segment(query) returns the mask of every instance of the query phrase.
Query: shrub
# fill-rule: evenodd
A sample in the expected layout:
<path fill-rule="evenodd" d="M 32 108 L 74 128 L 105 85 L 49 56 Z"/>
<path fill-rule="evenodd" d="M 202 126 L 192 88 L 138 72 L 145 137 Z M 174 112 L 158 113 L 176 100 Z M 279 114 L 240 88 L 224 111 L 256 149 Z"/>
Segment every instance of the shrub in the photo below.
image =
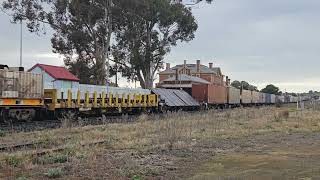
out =
<path fill-rule="evenodd" d="M 0 130 L 0 137 L 5 137 L 7 134 L 7 132 L 2 130 Z"/>
<path fill-rule="evenodd" d="M 275 116 L 274 114 L 275 117 L 275 120 L 278 122 L 283 119 L 288 119 L 289 117 L 289 110 L 282 110 L 284 111 L 279 111 L 275 112 Z"/>
<path fill-rule="evenodd" d="M 62 128 L 71 128 L 73 124 L 73 123 L 76 119 L 76 115 L 77 116 L 75 112 L 71 111 L 69 111 L 61 113 L 61 117 L 58 119 L 62 122 L 61 123 Z"/>
<path fill-rule="evenodd" d="M 266 125 L 265 128 L 266 129 L 273 129 L 272 125 L 268 124 L 270 125 Z"/>
<path fill-rule="evenodd" d="M 47 173 L 45 173 L 46 176 L 50 178 L 58 178 L 62 176 L 63 172 L 64 171 L 60 168 L 51 168 L 49 169 L 48 169 Z"/>
<path fill-rule="evenodd" d="M 14 156 L 10 156 L 5 159 L 6 164 L 11 165 L 9 166 L 15 167 L 19 166 L 21 164 L 22 160 L 20 157 Z"/>
<path fill-rule="evenodd" d="M 29 178 L 22 176 L 20 177 L 19 177 L 15 180 L 29 180 Z"/>
<path fill-rule="evenodd" d="M 134 175 L 132 178 L 132 180 L 141 180 L 141 177 L 137 175 Z"/>
<path fill-rule="evenodd" d="M 36 163 L 41 164 L 49 164 L 60 163 L 64 163 L 68 161 L 68 155 L 62 154 L 55 154 L 51 155 L 46 155 L 41 157 L 36 160 Z"/>

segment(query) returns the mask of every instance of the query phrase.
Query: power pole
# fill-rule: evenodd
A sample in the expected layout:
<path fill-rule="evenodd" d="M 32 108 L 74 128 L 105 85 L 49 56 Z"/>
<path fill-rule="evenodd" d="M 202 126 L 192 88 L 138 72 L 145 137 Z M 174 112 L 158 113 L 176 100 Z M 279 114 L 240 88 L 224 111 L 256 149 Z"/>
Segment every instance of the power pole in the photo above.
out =
<path fill-rule="evenodd" d="M 22 18 L 20 21 L 20 67 L 22 67 L 22 29 L 23 31 L 22 24 Z"/>

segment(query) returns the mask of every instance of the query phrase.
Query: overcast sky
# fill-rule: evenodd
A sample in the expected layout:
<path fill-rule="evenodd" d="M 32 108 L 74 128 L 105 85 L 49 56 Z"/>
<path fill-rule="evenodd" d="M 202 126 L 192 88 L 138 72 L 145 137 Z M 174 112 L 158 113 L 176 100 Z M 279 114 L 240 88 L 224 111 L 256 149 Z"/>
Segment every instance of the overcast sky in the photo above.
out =
<path fill-rule="evenodd" d="M 261 88 L 267 84 L 272 83 L 277 85 L 283 90 L 299 92 L 306 91 L 311 89 L 320 91 L 320 72 L 319 68 L 320 64 L 319 58 L 320 54 L 320 10 L 320 0 L 217 0 L 211 5 L 205 5 L 203 4 L 195 6 L 193 10 L 199 24 L 199 28 L 193 41 L 181 44 L 173 48 L 171 53 L 166 58 L 166 62 L 170 62 L 172 65 L 182 63 L 186 59 L 190 63 L 194 63 L 199 58 L 204 65 L 212 62 L 217 66 L 221 67 L 224 74 L 229 76 L 233 80 L 245 80 Z M 62 58 L 55 54 L 51 53 L 50 34 L 38 36 L 24 31 L 23 39 L 24 43 L 24 48 L 23 52 L 24 60 L 24 66 L 28 68 L 37 63 L 43 63 L 55 65 L 63 65 Z M 0 64 L 7 64 L 11 66 L 17 66 L 19 63 L 19 26 L 11 24 L 7 15 L 0 13 L 0 21 L 1 25 L 0 32 Z"/>

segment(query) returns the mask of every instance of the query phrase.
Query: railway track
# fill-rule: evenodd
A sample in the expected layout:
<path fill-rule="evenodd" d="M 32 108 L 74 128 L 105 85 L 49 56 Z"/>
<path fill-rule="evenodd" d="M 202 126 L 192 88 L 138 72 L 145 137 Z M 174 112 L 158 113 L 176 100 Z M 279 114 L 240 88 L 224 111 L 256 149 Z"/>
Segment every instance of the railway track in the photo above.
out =
<path fill-rule="evenodd" d="M 55 120 L 42 120 L 44 121 L 40 121 L 22 122 L 2 122 L 0 125 L 0 129 L 1 131 L 10 132 L 23 132 L 38 131 L 46 129 L 52 129 L 61 127 L 61 121 Z"/>
<path fill-rule="evenodd" d="M 11 152 L 9 153 L 20 151 L 20 150 L 27 151 L 31 152 L 32 155 L 42 156 L 43 155 L 48 154 L 46 153 L 58 152 L 62 151 L 68 148 L 68 146 L 64 145 L 56 147 L 49 147 L 37 149 L 38 146 L 42 144 L 39 142 L 26 142 L 24 143 L 15 144 L 5 145 L 6 144 L 0 145 L 0 153 L 3 152 Z M 80 142 L 80 145 L 83 146 L 91 146 L 96 145 L 103 144 L 108 140 L 94 140 L 96 141 L 88 142 Z M 64 138 L 65 140 L 71 138 Z"/>
<path fill-rule="evenodd" d="M 41 121 L 35 121 L 27 122 L 23 121 L 13 122 L 1 122 L 0 125 L 0 131 L 11 133 L 24 132 L 40 131 L 50 129 L 55 129 L 63 127 L 63 120 L 43 120 Z M 127 123 L 134 122 L 138 117 L 138 115 L 125 115 L 117 116 L 113 115 L 113 116 L 96 117 L 80 118 L 75 119 L 77 120 L 72 120 L 72 122 L 70 122 L 72 127 L 81 127 L 91 125 L 100 125 L 112 123 Z"/>

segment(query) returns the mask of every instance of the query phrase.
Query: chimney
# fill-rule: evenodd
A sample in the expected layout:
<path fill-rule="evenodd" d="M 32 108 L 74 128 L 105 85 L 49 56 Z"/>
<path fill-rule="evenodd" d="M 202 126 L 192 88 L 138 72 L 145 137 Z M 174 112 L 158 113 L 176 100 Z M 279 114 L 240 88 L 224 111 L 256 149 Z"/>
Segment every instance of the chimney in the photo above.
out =
<path fill-rule="evenodd" d="M 213 67 L 213 63 L 209 63 L 209 68 L 212 69 Z"/>
<path fill-rule="evenodd" d="M 187 61 L 188 60 L 184 60 L 184 67 L 186 67 Z"/>
<path fill-rule="evenodd" d="M 178 75 L 179 77 L 179 71 L 178 73 L 179 69 L 177 67 L 176 71 L 176 75 L 175 76 L 177 82 L 179 80 Z"/>
<path fill-rule="evenodd" d="M 226 85 L 229 86 L 230 84 L 230 80 L 228 76 L 226 76 Z"/>
<path fill-rule="evenodd" d="M 169 70 L 170 68 L 170 63 L 166 63 L 166 70 Z"/>
<path fill-rule="evenodd" d="M 196 66 L 198 74 L 200 71 L 200 60 L 195 61 L 197 62 Z"/>

